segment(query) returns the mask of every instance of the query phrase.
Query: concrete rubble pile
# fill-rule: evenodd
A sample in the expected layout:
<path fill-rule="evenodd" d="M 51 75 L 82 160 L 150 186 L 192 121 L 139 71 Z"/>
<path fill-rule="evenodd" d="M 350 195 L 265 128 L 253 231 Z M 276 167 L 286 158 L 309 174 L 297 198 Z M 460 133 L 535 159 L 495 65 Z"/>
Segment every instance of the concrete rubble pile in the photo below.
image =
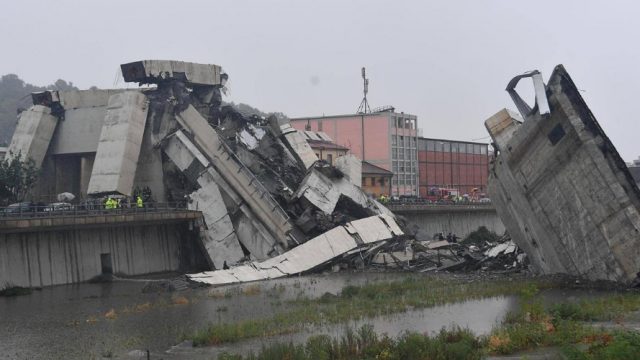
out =
<path fill-rule="evenodd" d="M 475 242 L 466 240 L 462 243 L 446 240 L 437 240 L 421 241 L 409 239 L 385 243 L 364 253 L 361 260 L 362 266 L 373 268 L 389 268 L 417 272 L 445 271 L 450 272 L 515 272 L 528 270 L 528 263 L 526 255 L 511 239 L 507 234 L 493 241 L 482 240 Z"/>
<path fill-rule="evenodd" d="M 596 280 L 609 280 L 629 284 L 637 280 L 640 269 L 640 191 L 619 154 L 596 120 L 564 67 L 560 65 L 555 68 L 546 85 L 540 73 L 535 71 L 515 77 L 508 85 L 507 90 L 513 99 L 520 114 L 504 109 L 485 121 L 496 151 L 490 174 L 488 192 L 507 230 L 517 245 L 524 250 L 536 271 L 543 274 L 564 273 Z M 536 102 L 532 107 L 524 101 L 514 89 L 523 78 L 532 78 Z"/>
<path fill-rule="evenodd" d="M 191 279 L 213 284 L 272 278 L 308 271 L 343 255 L 361 251 L 382 242 L 406 236 L 394 215 L 360 190 L 359 169 L 351 169 L 349 165 L 360 166 L 360 161 L 338 161 L 339 168 L 318 160 L 302 133 L 291 127 L 288 120 L 274 117 L 245 116 L 221 102 L 228 76 L 220 66 L 173 61 L 146 60 L 120 65 L 124 81 L 152 86 L 136 89 L 69 91 L 49 91 L 33 94 L 33 106 L 22 113 L 9 150 L 31 158 L 43 169 L 45 180 L 57 165 L 56 156 L 95 153 L 95 157 L 82 158 L 79 192 L 97 198 L 109 195 L 132 196 L 135 188 L 149 188 L 157 202 L 188 201 L 188 208 L 202 212 L 203 218 L 199 227 L 203 252 L 213 272 L 193 275 Z M 41 193 L 52 193 L 41 180 Z"/>

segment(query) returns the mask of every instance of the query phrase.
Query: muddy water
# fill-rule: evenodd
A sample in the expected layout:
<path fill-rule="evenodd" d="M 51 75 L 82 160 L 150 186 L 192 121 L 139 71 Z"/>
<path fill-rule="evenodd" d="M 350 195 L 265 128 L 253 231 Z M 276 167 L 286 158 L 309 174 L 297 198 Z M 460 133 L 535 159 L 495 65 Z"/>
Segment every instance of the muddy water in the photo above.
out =
<path fill-rule="evenodd" d="M 66 359 L 135 358 L 136 350 L 150 350 L 152 358 L 176 359 L 213 358 L 221 351 L 242 352 L 257 350 L 267 341 L 303 341 L 312 333 L 340 335 L 346 325 L 319 328 L 304 333 L 264 340 L 253 340 L 222 347 L 198 349 L 173 345 L 178 344 L 182 335 L 212 323 L 222 323 L 269 316 L 274 312 L 287 310 L 285 301 L 299 296 L 318 297 L 327 292 L 336 294 L 346 285 L 357 285 L 375 281 L 404 279 L 407 274 L 382 273 L 339 273 L 291 278 L 274 281 L 211 289 L 207 288 L 183 291 L 176 294 L 158 293 L 146 294 L 142 292 L 144 282 L 119 282 L 100 284 L 85 284 L 51 287 L 36 291 L 30 295 L 12 298 L 0 298 L 0 359 Z M 498 297 L 437 307 L 347 324 L 355 328 L 363 324 L 372 324 L 377 332 L 394 336 L 405 330 L 432 332 L 453 324 L 469 328 L 477 334 L 486 333 L 508 313 L 518 307 L 515 297 Z M 589 294 L 561 293 L 555 291 L 544 295 L 550 299 L 589 296 Z"/>

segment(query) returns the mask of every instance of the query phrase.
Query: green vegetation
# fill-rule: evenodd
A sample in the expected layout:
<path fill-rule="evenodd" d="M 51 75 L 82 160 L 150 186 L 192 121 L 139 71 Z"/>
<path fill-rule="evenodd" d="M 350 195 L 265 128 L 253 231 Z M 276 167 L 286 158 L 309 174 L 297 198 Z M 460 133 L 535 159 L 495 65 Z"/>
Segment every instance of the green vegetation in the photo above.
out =
<path fill-rule="evenodd" d="M 570 360 L 582 360 L 601 359 L 605 360 L 632 359 L 637 359 L 640 352 L 640 333 L 632 331 L 616 331 L 611 333 L 603 332 L 586 339 L 584 342 L 588 347 L 585 349 L 580 349 L 575 345 L 570 345 L 563 347 L 563 352 L 566 358 Z"/>
<path fill-rule="evenodd" d="M 333 339 L 325 335 L 310 337 L 305 344 L 277 343 L 265 347 L 257 354 L 252 353 L 245 357 L 232 354 L 225 354 L 218 358 L 227 360 L 258 359 L 263 360 L 276 359 L 478 359 L 490 354 L 508 354 L 543 347 L 555 347 L 561 350 L 563 356 L 568 359 L 634 359 L 640 352 L 640 332 L 602 329 L 590 325 L 584 321 L 619 319 L 627 312 L 640 309 L 640 294 L 617 295 L 574 303 L 560 303 L 545 309 L 535 295 L 538 291 L 537 284 L 530 282 L 519 288 L 523 303 L 520 312 L 508 315 L 504 323 L 486 336 L 475 336 L 468 330 L 458 328 L 442 329 L 436 336 L 407 332 L 394 339 L 376 335 L 371 326 L 364 326 L 355 332 L 348 330 L 341 338 Z M 362 288 L 347 287 L 342 295 L 347 297 L 362 296 Z"/>
<path fill-rule="evenodd" d="M 27 159 L 23 159 L 22 154 L 19 152 L 11 162 L 6 159 L 0 160 L 0 203 L 12 203 L 22 201 L 34 185 L 39 175 L 39 171 L 34 162 L 31 158 Z"/>
<path fill-rule="evenodd" d="M 386 336 L 378 336 L 370 325 L 365 325 L 355 332 L 349 329 L 340 339 L 333 339 L 325 335 L 310 337 L 305 344 L 295 345 L 291 343 L 285 344 L 276 344 L 263 348 L 258 355 L 250 354 L 246 357 L 229 354 L 222 354 L 218 359 L 227 360 L 256 359 L 265 360 L 275 359 L 324 360 L 333 359 L 337 360 L 364 359 L 399 360 L 412 359 L 481 359 L 483 352 L 482 343 L 468 330 L 454 328 L 449 330 L 443 329 L 434 338 L 415 333 L 406 333 L 396 339 L 392 339 Z"/>
<path fill-rule="evenodd" d="M 587 322 L 617 319 L 621 321 L 626 313 L 640 309 L 640 294 L 632 293 L 609 296 L 597 299 L 585 300 L 578 303 L 559 303 L 546 308 L 534 297 L 534 293 L 529 289 L 522 294 L 523 303 L 521 311 L 507 316 L 501 327 L 494 330 L 489 336 L 487 342 L 487 349 L 489 353 L 506 354 L 542 347 L 560 347 L 568 358 L 577 359 L 624 358 L 623 354 L 632 354 L 640 349 L 640 333 L 618 330 L 610 331 L 591 326 Z"/>
<path fill-rule="evenodd" d="M 311 325 L 337 324 L 360 319 L 403 312 L 410 310 L 473 299 L 514 294 L 518 294 L 528 287 L 547 288 L 555 286 L 551 281 L 535 280 L 512 281 L 504 280 L 491 280 L 458 282 L 447 279 L 422 276 L 412 276 L 402 281 L 374 283 L 361 286 L 346 286 L 338 296 L 329 294 L 316 299 L 301 298 L 287 302 L 290 310 L 267 318 L 247 320 L 231 324 L 213 324 L 187 337 L 197 345 L 212 345 L 239 341 L 246 339 L 271 336 L 298 332 Z"/>

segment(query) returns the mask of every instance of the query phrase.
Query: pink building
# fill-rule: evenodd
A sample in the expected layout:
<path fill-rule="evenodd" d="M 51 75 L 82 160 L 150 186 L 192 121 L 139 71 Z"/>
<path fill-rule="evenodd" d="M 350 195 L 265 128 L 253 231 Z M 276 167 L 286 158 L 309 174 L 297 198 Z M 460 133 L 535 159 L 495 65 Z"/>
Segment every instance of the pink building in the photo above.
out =
<path fill-rule="evenodd" d="M 389 111 L 372 113 L 300 118 L 291 119 L 292 126 L 299 130 L 308 130 L 326 133 L 337 144 L 348 148 L 352 154 L 369 163 L 393 172 L 391 191 L 393 195 L 418 195 L 417 124 L 417 116 Z"/>

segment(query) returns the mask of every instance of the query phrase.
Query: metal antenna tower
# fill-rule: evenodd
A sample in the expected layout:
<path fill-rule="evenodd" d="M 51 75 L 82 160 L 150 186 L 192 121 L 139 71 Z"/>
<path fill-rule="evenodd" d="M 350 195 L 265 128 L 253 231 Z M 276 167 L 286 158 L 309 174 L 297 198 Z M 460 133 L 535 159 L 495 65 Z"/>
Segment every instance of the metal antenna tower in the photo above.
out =
<path fill-rule="evenodd" d="M 357 113 L 371 113 L 371 111 L 367 98 L 369 79 L 366 78 L 366 72 L 365 67 L 362 67 L 361 72 L 363 80 L 363 92 L 364 96 L 357 110 Z"/>

